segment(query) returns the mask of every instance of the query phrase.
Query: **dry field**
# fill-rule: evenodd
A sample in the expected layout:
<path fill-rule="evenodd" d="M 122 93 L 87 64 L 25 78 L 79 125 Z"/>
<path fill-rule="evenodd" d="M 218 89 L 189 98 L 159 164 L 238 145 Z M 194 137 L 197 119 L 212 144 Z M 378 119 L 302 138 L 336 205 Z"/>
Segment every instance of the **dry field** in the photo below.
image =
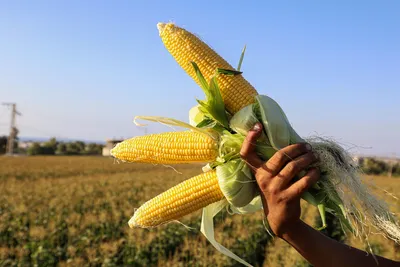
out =
<path fill-rule="evenodd" d="M 0 157 L 0 266 L 241 266 L 217 252 L 199 232 L 200 212 L 184 218 L 182 222 L 195 229 L 190 231 L 180 224 L 174 223 L 154 229 L 129 229 L 127 222 L 136 208 L 145 201 L 185 179 L 201 172 L 201 165 L 180 165 L 175 167 L 181 174 L 168 167 L 139 164 L 117 164 L 111 158 L 95 157 L 63 157 Z M 217 240 L 248 261 L 257 266 L 309 266 L 299 254 L 280 240 L 273 240 L 264 230 L 261 213 L 243 216 L 231 216 L 225 212 L 218 215 L 216 221 Z M 393 259 L 400 260 L 400 247 L 379 236 L 372 236 L 370 241 L 375 253 Z M 400 178 L 371 177 L 379 187 L 395 194 L 400 192 Z M 361 242 L 345 237 L 336 227 L 326 233 L 360 248 L 365 248 Z M 315 208 L 303 205 L 303 218 L 312 225 L 318 225 Z M 400 200 L 391 199 L 393 210 L 400 214 Z"/>

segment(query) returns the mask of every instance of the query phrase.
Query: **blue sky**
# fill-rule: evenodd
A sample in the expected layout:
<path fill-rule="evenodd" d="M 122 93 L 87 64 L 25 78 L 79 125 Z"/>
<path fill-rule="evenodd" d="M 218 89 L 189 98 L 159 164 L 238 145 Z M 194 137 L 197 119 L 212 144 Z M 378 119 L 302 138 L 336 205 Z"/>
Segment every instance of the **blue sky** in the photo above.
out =
<path fill-rule="evenodd" d="M 352 148 L 352 152 L 361 154 L 400 155 L 400 28 L 400 1 L 261 1 L 219 1 L 0 1 L 0 102 L 16 102 L 23 116 L 17 118 L 21 136 L 73 138 L 100 140 L 108 138 L 126 138 L 145 133 L 131 122 L 135 115 L 161 115 L 187 121 L 188 110 L 196 103 L 194 98 L 203 98 L 202 91 L 178 65 L 164 47 L 158 35 L 157 22 L 175 22 L 200 36 L 235 67 L 243 45 L 248 45 L 243 67 L 244 77 L 256 87 L 260 94 L 267 94 L 280 103 L 296 130 L 303 136 L 314 135 L 329 136 Z M 7 134 L 9 120 L 9 110 L 0 106 L 0 134 Z M 147 132 L 170 131 L 168 127 L 151 124 Z"/>

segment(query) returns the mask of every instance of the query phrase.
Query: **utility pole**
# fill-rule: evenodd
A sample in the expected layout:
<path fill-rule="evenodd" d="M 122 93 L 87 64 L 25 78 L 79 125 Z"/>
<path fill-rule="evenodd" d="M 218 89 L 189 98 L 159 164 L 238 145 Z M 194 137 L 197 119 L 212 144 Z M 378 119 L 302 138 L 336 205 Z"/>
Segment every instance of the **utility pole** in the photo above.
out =
<path fill-rule="evenodd" d="M 16 107 L 16 103 L 3 103 L 3 105 L 10 107 L 12 108 L 11 116 L 10 131 L 7 143 L 6 154 L 12 155 L 13 153 L 14 147 L 14 143 L 18 130 L 16 127 L 16 115 L 22 115 L 21 113 L 17 111 Z"/>

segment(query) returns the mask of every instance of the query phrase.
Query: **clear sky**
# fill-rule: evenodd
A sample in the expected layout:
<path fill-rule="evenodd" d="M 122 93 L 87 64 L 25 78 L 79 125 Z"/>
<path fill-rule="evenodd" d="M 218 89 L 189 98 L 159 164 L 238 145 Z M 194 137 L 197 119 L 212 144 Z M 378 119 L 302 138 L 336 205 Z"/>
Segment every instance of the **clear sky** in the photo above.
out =
<path fill-rule="evenodd" d="M 232 1 L 78 1 L 0 1 L 0 102 L 16 102 L 23 116 L 17 118 L 21 136 L 76 138 L 94 140 L 142 135 L 144 131 L 133 125 L 132 120 L 135 115 L 157 115 L 177 118 L 186 121 L 189 108 L 196 104 L 195 98 L 203 98 L 202 91 L 178 65 L 164 47 L 158 35 L 157 22 L 175 22 L 200 36 L 235 67 L 242 48 L 246 44 L 247 50 L 243 65 L 244 77 L 256 87 L 260 94 L 267 94 L 280 103 L 295 128 L 303 136 L 316 135 L 333 137 L 352 149 L 353 153 L 389 155 L 400 152 L 400 1 Z M 8 132 L 9 110 L 0 105 L 0 135 Z M 148 128 L 149 133 L 171 130 L 167 127 L 153 124 Z"/>

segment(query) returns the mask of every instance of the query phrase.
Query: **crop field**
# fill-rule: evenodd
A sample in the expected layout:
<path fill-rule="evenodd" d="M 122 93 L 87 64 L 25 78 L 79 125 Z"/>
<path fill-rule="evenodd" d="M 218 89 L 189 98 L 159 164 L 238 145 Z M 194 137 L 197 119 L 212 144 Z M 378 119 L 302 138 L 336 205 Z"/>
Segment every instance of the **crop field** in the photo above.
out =
<path fill-rule="evenodd" d="M 201 211 L 183 218 L 181 222 L 194 229 L 190 230 L 178 223 L 172 223 L 153 229 L 129 229 L 127 222 L 137 208 L 146 201 L 181 181 L 197 174 L 201 171 L 201 165 L 184 165 L 174 166 L 180 173 L 168 167 L 145 164 L 116 163 L 113 159 L 101 157 L 37 156 L 39 157 L 0 157 L 0 266 L 242 266 L 216 251 L 199 232 Z M 216 217 L 216 238 L 224 245 L 255 266 L 309 266 L 303 258 L 283 241 L 271 238 L 264 229 L 262 213 L 238 216 L 223 212 Z M 400 193 L 400 178 L 371 177 L 380 189 L 379 193 L 390 201 L 393 211 L 400 215 L 400 200 L 389 197 L 383 190 L 395 194 Z M 372 235 L 369 242 L 375 253 L 391 259 L 400 260 L 400 247 L 378 235 Z M 358 240 L 344 236 L 338 228 L 332 227 L 324 232 L 329 235 L 364 250 L 365 245 Z M 315 208 L 302 203 L 303 209 L 302 219 L 316 227 L 319 223 Z"/>

